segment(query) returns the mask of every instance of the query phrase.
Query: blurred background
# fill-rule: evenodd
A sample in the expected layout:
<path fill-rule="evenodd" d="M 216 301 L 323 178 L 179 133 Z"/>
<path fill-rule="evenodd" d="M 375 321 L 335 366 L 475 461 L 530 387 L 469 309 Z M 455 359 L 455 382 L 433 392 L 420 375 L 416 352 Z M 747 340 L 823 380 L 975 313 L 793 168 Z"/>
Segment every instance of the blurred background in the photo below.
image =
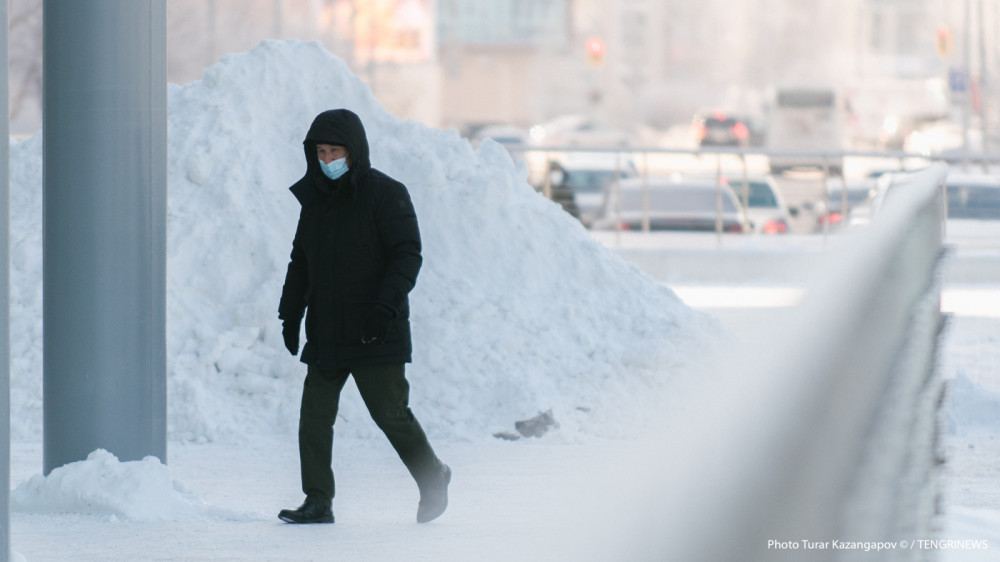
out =
<path fill-rule="evenodd" d="M 199 78 L 202 71 L 227 53 L 245 51 L 265 38 L 295 38 L 320 41 L 368 83 L 380 102 L 397 117 L 458 130 L 471 137 L 488 125 L 500 125 L 526 134 L 533 127 L 572 115 L 602 135 L 600 143 L 625 137 L 631 145 L 680 144 L 698 141 L 698 121 L 721 112 L 738 117 L 747 128 L 746 143 L 766 139 L 768 114 L 781 87 L 833 88 L 843 115 L 845 140 L 851 148 L 904 148 L 919 135 L 920 150 L 938 150 L 958 146 L 975 150 L 986 147 L 997 123 L 998 88 L 992 75 L 1000 55 L 1000 2 L 994 0 L 600 0 L 168 0 L 168 82 L 182 84 Z M 35 133 L 41 126 L 42 0 L 10 0 L 10 131 L 18 138 Z"/>

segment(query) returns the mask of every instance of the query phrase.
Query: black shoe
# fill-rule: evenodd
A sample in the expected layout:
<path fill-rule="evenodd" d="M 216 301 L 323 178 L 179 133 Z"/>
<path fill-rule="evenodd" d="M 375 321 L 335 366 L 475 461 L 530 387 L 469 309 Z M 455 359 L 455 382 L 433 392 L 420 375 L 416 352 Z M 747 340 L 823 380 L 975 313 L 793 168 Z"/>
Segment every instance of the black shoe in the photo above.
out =
<path fill-rule="evenodd" d="M 329 506 L 318 502 L 307 499 L 298 509 L 292 510 L 287 509 L 281 510 L 278 516 L 280 520 L 290 523 L 298 524 L 321 523 L 334 523 L 334 517 Z"/>
<path fill-rule="evenodd" d="M 437 481 L 421 490 L 421 496 L 418 508 L 417 519 L 417 523 L 424 523 L 429 522 L 439 517 L 446 510 L 448 503 L 448 487 L 451 477 L 451 470 L 447 465 L 443 465 L 443 468 L 436 479 Z"/>

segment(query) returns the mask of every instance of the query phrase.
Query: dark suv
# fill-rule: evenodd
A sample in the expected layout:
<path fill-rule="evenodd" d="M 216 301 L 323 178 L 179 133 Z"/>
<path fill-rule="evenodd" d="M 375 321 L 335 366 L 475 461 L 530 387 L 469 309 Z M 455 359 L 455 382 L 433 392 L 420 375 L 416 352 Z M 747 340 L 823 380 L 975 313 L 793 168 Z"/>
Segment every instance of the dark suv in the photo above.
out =
<path fill-rule="evenodd" d="M 735 117 L 718 114 L 696 120 L 698 139 L 700 146 L 748 146 L 750 142 L 750 129 L 745 121 Z"/>

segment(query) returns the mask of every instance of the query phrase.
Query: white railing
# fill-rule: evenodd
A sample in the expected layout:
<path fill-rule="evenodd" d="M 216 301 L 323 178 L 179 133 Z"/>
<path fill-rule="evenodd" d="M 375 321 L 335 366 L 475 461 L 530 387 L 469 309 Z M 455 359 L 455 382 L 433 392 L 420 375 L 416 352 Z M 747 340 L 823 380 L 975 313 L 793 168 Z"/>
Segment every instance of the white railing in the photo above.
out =
<path fill-rule="evenodd" d="M 620 560 L 923 560 L 930 556 L 918 541 L 934 538 L 938 475 L 942 461 L 938 431 L 944 384 L 934 368 L 942 322 L 937 271 L 941 255 L 942 185 L 947 167 L 937 164 L 921 172 L 890 198 L 862 236 L 856 232 L 838 240 L 823 271 L 818 271 L 803 300 L 780 325 L 766 326 L 708 383 L 682 423 L 665 428 L 659 451 L 651 451 L 640 463 L 622 459 L 623 478 L 636 482 L 633 494 L 622 493 L 625 516 L 602 524 L 606 529 L 591 550 L 595 560 L 612 553 Z"/>

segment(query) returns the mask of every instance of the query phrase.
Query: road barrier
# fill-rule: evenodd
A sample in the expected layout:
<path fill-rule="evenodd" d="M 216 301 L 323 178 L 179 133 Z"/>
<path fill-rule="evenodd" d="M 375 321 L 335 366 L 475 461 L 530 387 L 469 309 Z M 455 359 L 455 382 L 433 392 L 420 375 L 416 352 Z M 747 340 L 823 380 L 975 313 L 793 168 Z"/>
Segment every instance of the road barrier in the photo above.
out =
<path fill-rule="evenodd" d="M 803 299 L 781 326 L 768 326 L 709 381 L 682 423 L 666 427 L 658 454 L 634 463 L 622 459 L 630 481 L 638 482 L 632 494 L 622 494 L 625 515 L 602 525 L 606 530 L 589 551 L 595 559 L 613 554 L 620 560 L 921 560 L 934 558 L 939 473 L 944 459 L 938 431 L 945 386 L 935 367 L 942 321 L 938 269 L 942 253 L 942 185 L 947 167 L 938 163 L 916 174 L 906 188 L 893 193 L 862 237 L 853 232 L 840 239 Z"/>

